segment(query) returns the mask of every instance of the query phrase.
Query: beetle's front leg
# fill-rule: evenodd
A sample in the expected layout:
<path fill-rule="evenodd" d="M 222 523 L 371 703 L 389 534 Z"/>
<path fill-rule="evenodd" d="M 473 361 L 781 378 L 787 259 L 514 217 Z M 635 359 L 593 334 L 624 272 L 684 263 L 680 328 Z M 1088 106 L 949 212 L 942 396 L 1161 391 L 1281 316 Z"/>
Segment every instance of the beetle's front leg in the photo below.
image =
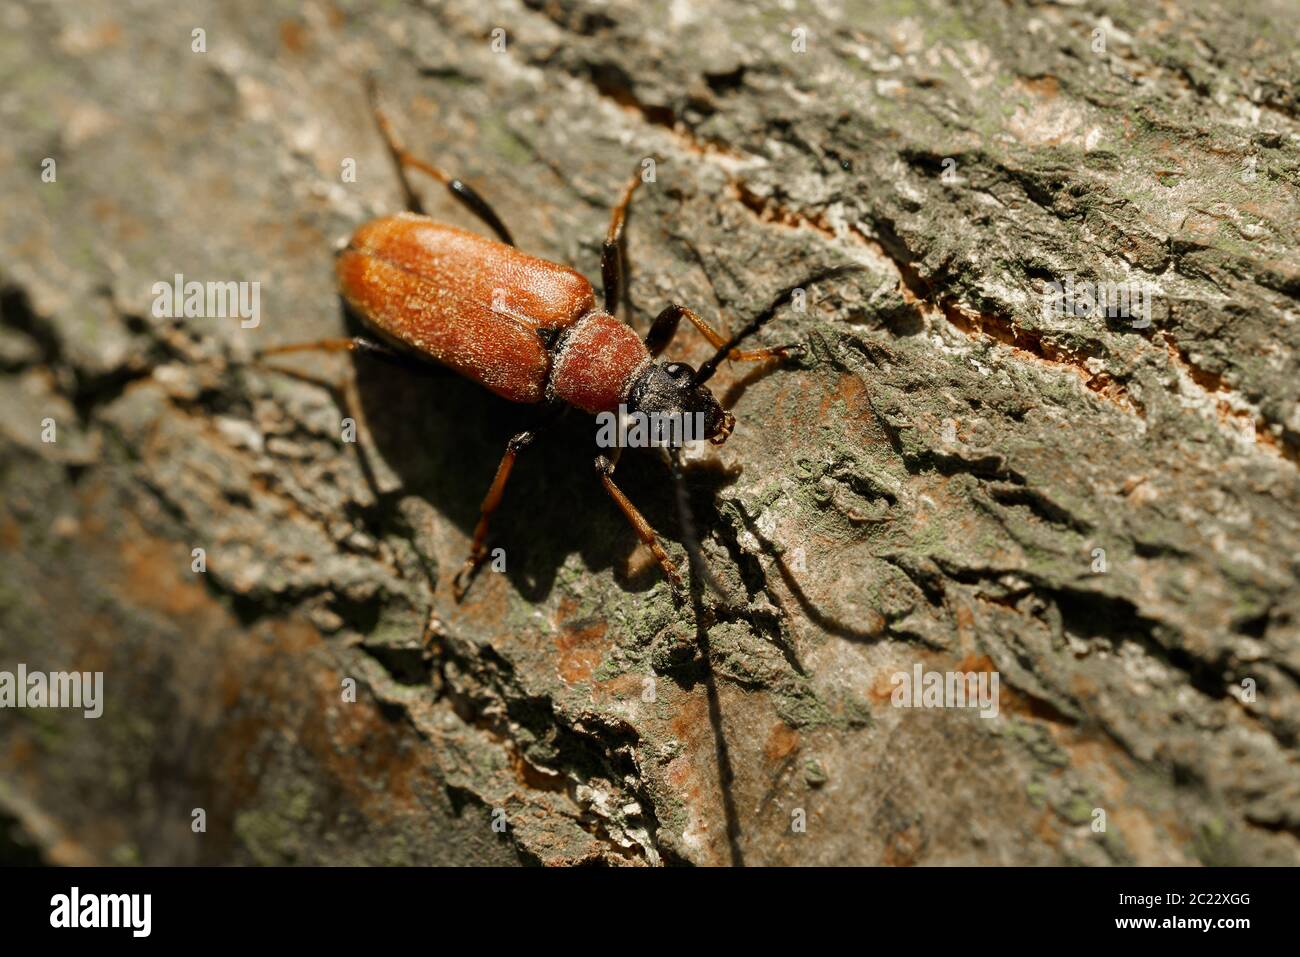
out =
<path fill-rule="evenodd" d="M 603 454 L 596 456 L 595 468 L 606 491 L 618 506 L 632 526 L 638 537 L 651 551 L 665 575 L 676 588 L 683 587 L 683 581 L 676 567 L 658 540 L 653 528 L 636 507 L 617 486 L 612 478 L 621 449 L 616 449 L 612 458 Z"/>
<path fill-rule="evenodd" d="M 682 318 L 688 319 L 713 347 L 720 348 L 727 341 L 725 337 L 689 308 L 672 303 L 657 316 L 643 342 L 652 355 L 657 356 L 666 348 L 675 334 Z M 799 347 L 792 345 L 750 350 L 731 349 L 726 358 L 732 361 L 758 361 L 776 358 L 783 358 Z"/>

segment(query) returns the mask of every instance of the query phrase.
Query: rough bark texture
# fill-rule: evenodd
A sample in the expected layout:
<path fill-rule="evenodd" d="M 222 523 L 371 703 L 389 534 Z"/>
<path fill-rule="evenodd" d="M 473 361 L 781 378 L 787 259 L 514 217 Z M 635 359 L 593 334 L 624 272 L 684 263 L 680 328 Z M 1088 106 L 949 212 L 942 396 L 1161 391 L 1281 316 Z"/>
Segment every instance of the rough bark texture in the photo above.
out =
<path fill-rule="evenodd" d="M 0 669 L 103 670 L 107 706 L 98 721 L 56 710 L 0 710 L 0 844 L 7 858 L 140 863 L 1295 863 L 1300 860 L 1300 592 L 1300 268 L 1300 75 L 1293 2 L 851 2 L 709 5 L 662 0 L 449 0 L 435 4 L 82 2 L 6 4 L 0 12 L 0 306 Z M 458 379 L 409 377 L 363 359 L 288 359 L 322 386 L 249 363 L 256 347 L 337 334 L 345 327 L 332 286 L 332 243 L 401 200 L 358 79 L 372 67 L 406 144 L 479 186 L 528 250 L 598 276 L 599 241 L 620 186 L 642 157 L 657 157 L 657 179 L 639 193 L 628 226 L 629 316 L 639 329 L 670 300 L 734 329 L 785 287 L 835 263 L 864 269 L 814 285 L 759 338 L 807 346 L 785 370 L 724 369 L 716 381 L 741 422 L 723 449 L 693 457 L 690 484 L 708 559 L 736 607 L 678 605 L 593 477 L 589 426 L 569 423 L 522 457 L 493 530 L 507 571 L 483 573 L 463 605 L 449 595 L 483 491 L 521 411 Z M 919 662 L 931 670 L 997 670 L 1001 715 L 893 708 L 890 676 Z M 152 285 L 179 273 L 191 281 L 261 281 L 261 320 L 154 318 Z M 1152 323 L 1043 313 L 1047 282 L 1151 282 Z M 619 479 L 684 563 L 668 469 L 655 455 L 624 455 Z M 481 229 L 433 184 L 426 205 L 447 221 Z M 686 328 L 669 354 L 698 364 L 709 349 Z M 358 422 L 358 442 L 342 441 L 342 418 Z"/>

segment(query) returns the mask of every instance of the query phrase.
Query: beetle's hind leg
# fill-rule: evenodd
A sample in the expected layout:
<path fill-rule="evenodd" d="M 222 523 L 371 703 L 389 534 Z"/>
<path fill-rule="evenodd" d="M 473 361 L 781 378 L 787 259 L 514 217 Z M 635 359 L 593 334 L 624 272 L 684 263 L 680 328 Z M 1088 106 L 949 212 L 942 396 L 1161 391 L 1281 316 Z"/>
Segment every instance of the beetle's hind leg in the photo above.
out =
<path fill-rule="evenodd" d="M 606 491 L 630 523 L 641 542 L 649 548 L 663 572 L 676 589 L 683 587 L 683 581 L 675 565 L 659 541 L 653 528 L 627 496 L 615 484 L 612 477 L 617 463 L 617 449 L 614 459 L 602 454 L 595 459 L 595 468 Z"/>
<path fill-rule="evenodd" d="M 420 159 L 407 152 L 399 143 L 386 116 L 379 107 L 377 85 L 372 74 L 366 76 L 366 87 L 369 104 L 394 165 L 404 196 L 407 207 L 413 213 L 424 214 L 423 206 L 406 173 L 407 168 L 418 170 L 443 184 L 454 197 L 492 229 L 505 244 L 515 245 L 510 232 L 488 203 L 467 184 L 436 166 Z"/>

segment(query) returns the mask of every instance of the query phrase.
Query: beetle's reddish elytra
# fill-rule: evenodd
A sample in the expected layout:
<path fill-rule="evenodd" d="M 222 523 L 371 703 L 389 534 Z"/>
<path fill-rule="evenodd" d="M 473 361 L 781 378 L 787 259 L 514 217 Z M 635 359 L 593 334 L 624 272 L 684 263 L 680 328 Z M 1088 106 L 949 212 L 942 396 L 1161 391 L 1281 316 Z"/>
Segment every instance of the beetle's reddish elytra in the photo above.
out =
<path fill-rule="evenodd" d="M 734 415 L 723 410 L 704 383 L 723 360 L 761 360 L 785 355 L 792 346 L 744 351 L 734 347 L 769 318 L 774 306 L 729 341 L 689 309 L 673 303 L 660 313 L 643 339 L 615 316 L 622 290 L 621 237 L 627 206 L 642 177 L 634 175 L 614 208 L 602 250 L 603 308 L 597 303 L 593 286 L 574 269 L 525 254 L 515 247 L 509 232 L 487 203 L 466 184 L 403 150 L 381 110 L 372 78 L 367 85 L 371 108 L 392 158 L 409 210 L 362 224 L 336 258 L 337 286 L 348 306 L 379 336 L 330 339 L 268 348 L 261 355 L 308 351 L 357 351 L 403 365 L 437 362 L 509 400 L 554 411 L 571 406 L 592 414 L 617 410 L 670 415 L 702 415 L 707 439 L 721 445 L 734 429 Z M 536 439 L 537 426 L 512 436 L 482 504 L 469 555 L 452 583 L 458 601 L 485 557 L 489 519 L 499 505 L 517 454 Z M 427 218 L 407 176 L 407 169 L 419 170 L 439 181 L 498 235 L 500 242 Z M 618 449 L 595 458 L 600 481 L 675 587 L 681 585 L 681 576 L 645 518 L 613 481 Z M 656 362 L 684 316 L 719 350 L 699 371 L 681 363 Z"/>

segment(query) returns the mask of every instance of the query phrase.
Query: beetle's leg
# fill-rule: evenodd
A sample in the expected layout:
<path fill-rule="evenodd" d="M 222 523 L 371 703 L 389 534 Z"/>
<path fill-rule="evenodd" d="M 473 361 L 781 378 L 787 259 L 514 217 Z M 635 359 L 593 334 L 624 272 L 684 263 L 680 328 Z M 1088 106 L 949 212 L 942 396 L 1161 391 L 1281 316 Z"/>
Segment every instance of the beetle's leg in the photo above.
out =
<path fill-rule="evenodd" d="M 453 594 L 456 601 L 462 600 L 467 591 L 474 574 L 487 557 L 486 541 L 490 518 L 499 505 L 518 453 L 534 441 L 540 429 L 535 427 L 515 434 L 508 442 L 506 450 L 499 464 L 493 480 L 480 506 L 480 516 L 474 530 L 470 553 L 453 580 Z"/>
<path fill-rule="evenodd" d="M 652 355 L 657 356 L 667 347 L 674 335 L 682 317 L 687 318 L 715 348 L 723 346 L 728 340 L 690 309 L 677 304 L 671 304 L 657 316 L 643 341 Z M 787 356 L 795 346 L 786 345 L 777 347 L 749 350 L 732 349 L 726 357 L 733 361 L 756 361 Z"/>
<path fill-rule="evenodd" d="M 350 337 L 329 338 L 321 340 L 268 347 L 257 352 L 257 358 L 261 359 L 269 356 L 309 351 L 340 352 L 347 351 L 376 358 L 416 372 L 427 373 L 439 367 L 379 341 L 358 336 Z"/>
<path fill-rule="evenodd" d="M 442 183 L 455 198 L 491 228 L 505 244 L 514 245 L 510 232 L 490 206 L 476 191 L 459 179 L 452 176 L 441 169 L 408 153 L 399 143 L 386 116 L 379 107 L 377 87 L 373 74 L 366 77 L 367 94 L 371 109 L 394 165 L 404 196 L 407 207 L 412 213 L 423 214 L 424 209 L 406 174 L 406 168 L 416 169 Z"/>
<path fill-rule="evenodd" d="M 601 269 L 604 292 L 605 311 L 611 315 L 615 314 L 622 296 L 623 272 L 621 241 L 626 213 L 633 193 L 642 181 L 639 167 L 625 187 L 619 201 L 612 210 L 610 223 L 602 246 Z"/>
<path fill-rule="evenodd" d="M 676 588 L 682 587 L 683 581 L 676 567 L 658 540 L 653 528 L 636 507 L 617 486 L 612 479 L 620 450 L 616 450 L 613 459 L 603 454 L 596 456 L 595 468 L 606 491 L 614 501 L 632 526 L 638 537 L 651 551 L 665 575 Z"/>

